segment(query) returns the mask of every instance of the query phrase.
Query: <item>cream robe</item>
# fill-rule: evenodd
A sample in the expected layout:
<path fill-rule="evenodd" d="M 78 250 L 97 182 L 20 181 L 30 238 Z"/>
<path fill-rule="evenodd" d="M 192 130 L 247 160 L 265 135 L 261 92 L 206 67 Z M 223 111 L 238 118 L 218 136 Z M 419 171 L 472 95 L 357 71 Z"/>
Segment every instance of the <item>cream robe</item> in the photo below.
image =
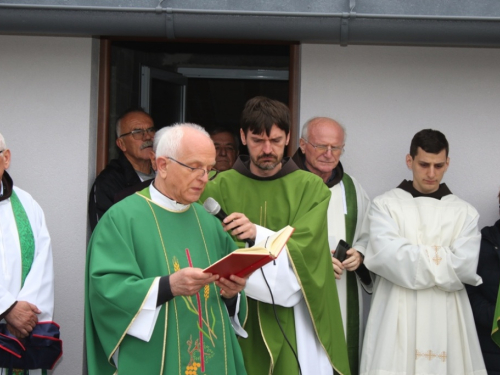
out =
<path fill-rule="evenodd" d="M 4 312 L 16 301 L 27 301 L 36 305 L 42 311 L 38 316 L 38 321 L 52 321 L 54 300 L 54 281 L 51 244 L 43 212 L 37 202 L 26 192 L 14 186 L 14 190 L 18 196 L 27 214 L 33 232 L 35 243 L 35 250 L 33 264 L 22 288 L 21 287 L 21 252 L 18 232 L 11 204 L 9 199 L 0 202 L 0 312 Z M 31 370 L 30 375 L 40 374 L 40 370 Z"/>
<path fill-rule="evenodd" d="M 327 213 L 328 217 L 328 236 L 330 249 L 334 250 L 340 239 L 346 240 L 346 235 L 345 216 L 347 213 L 347 204 L 344 186 L 342 181 L 329 189 L 332 193 Z M 360 254 L 365 254 L 369 238 L 368 212 L 370 207 L 370 200 L 368 196 L 356 179 L 350 176 L 356 189 L 357 211 L 357 218 L 352 247 L 356 249 Z M 346 285 L 347 285 L 345 273 L 349 271 L 345 271 L 340 280 L 336 280 L 340 306 L 344 329 L 346 334 L 347 295 Z M 358 289 L 359 305 L 359 319 L 360 325 L 359 336 L 360 334 L 359 343 L 361 348 L 364 329 L 363 298 L 362 288 L 371 294 L 372 284 L 365 285 L 356 277 Z"/>
<path fill-rule="evenodd" d="M 479 214 L 471 205 L 451 194 L 439 200 L 427 197 L 414 198 L 410 193 L 398 188 L 379 196 L 373 201 L 370 213 L 370 239 L 365 258 L 365 265 L 377 275 L 362 353 L 361 374 L 371 375 L 454 374 L 486 374 L 468 298 L 463 284 L 478 285 L 483 281 L 476 273 L 480 239 L 480 233 L 477 227 Z"/>

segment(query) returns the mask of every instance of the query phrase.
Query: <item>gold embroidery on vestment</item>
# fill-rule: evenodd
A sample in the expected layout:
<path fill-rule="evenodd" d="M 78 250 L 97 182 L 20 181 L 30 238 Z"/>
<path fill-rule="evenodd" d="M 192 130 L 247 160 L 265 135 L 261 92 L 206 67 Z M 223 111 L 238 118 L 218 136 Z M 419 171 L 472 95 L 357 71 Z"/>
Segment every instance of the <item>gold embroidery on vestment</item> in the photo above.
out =
<path fill-rule="evenodd" d="M 433 246 L 434 252 L 435 250 L 435 256 L 431 259 L 436 263 L 434 264 L 439 265 L 442 259 L 443 258 L 439 257 L 438 252 L 439 247 L 437 246 Z"/>
<path fill-rule="evenodd" d="M 429 360 L 436 359 L 436 358 L 442 361 L 442 362 L 446 362 L 447 356 L 445 351 L 443 351 L 439 354 L 435 354 L 432 350 L 424 351 L 426 352 L 421 352 L 418 350 L 416 350 L 416 358 L 417 360 L 421 358 L 423 358 Z"/>

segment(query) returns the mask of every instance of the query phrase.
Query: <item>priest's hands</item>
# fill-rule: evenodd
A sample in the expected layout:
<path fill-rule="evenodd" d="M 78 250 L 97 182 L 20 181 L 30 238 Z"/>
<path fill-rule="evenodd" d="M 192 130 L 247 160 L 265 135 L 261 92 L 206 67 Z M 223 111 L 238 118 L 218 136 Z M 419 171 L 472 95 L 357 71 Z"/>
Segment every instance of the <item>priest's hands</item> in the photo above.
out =
<path fill-rule="evenodd" d="M 241 278 L 231 274 L 230 279 L 220 278 L 219 280 L 219 275 L 213 275 L 209 273 L 204 273 L 202 269 L 189 267 L 188 268 L 184 268 L 171 274 L 169 278 L 171 291 L 174 296 L 190 296 L 195 294 L 206 285 L 215 282 L 217 286 L 221 289 L 221 296 L 228 299 L 233 297 L 244 289 L 247 278 Z"/>
<path fill-rule="evenodd" d="M 216 285 L 221 289 L 221 296 L 228 299 L 233 297 L 243 290 L 246 284 L 247 278 L 241 278 L 234 275 L 231 275 L 229 280 L 221 277 L 219 280 L 215 281 Z"/>
<path fill-rule="evenodd" d="M 334 270 L 336 279 L 341 279 L 344 270 L 351 271 L 355 271 L 363 262 L 363 257 L 355 248 L 350 248 L 346 253 L 346 259 L 342 262 L 332 256 L 332 263 Z M 332 254 L 334 251 L 332 249 Z"/>
<path fill-rule="evenodd" d="M 226 232 L 231 231 L 230 233 L 234 236 L 241 240 L 251 239 L 255 242 L 256 234 L 257 230 L 255 225 L 242 213 L 234 212 L 226 217 L 223 221 L 224 229 Z"/>
<path fill-rule="evenodd" d="M 38 322 L 37 314 L 41 313 L 37 306 L 26 301 L 18 301 L 5 317 L 9 331 L 18 338 L 24 338 L 28 336 Z"/>
<path fill-rule="evenodd" d="M 170 275 L 169 279 L 171 291 L 174 296 L 190 296 L 195 294 L 206 285 L 215 281 L 220 277 L 217 275 L 213 275 L 209 273 L 204 273 L 202 269 L 198 268 L 187 267 L 179 270 Z"/>

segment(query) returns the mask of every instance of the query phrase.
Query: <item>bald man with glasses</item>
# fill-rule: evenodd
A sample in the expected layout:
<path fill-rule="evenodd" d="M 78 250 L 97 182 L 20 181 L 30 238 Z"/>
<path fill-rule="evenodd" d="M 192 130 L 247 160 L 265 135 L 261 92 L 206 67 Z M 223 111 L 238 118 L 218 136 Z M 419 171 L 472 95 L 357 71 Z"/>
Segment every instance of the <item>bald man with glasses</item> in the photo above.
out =
<path fill-rule="evenodd" d="M 344 329 L 346 336 L 351 374 L 358 374 L 360 353 L 363 334 L 363 290 L 371 292 L 372 282 L 368 271 L 363 264 L 364 254 L 369 238 L 367 216 L 370 205 L 370 201 L 365 191 L 355 179 L 344 172 L 340 159 L 344 151 L 345 141 L 345 128 L 333 119 L 325 117 L 315 117 L 306 122 L 303 127 L 300 142 L 300 147 L 292 158 L 301 169 L 309 171 L 321 177 L 330 190 L 331 196 L 328 208 L 328 236 L 330 248 L 333 255 L 341 239 L 349 244 L 345 260 L 332 256 L 332 263 L 335 274 Z"/>
<path fill-rule="evenodd" d="M 127 112 L 118 119 L 116 126 L 116 144 L 120 151 L 118 158 L 111 161 L 95 180 L 90 193 L 88 210 L 91 229 L 93 230 L 104 213 L 116 202 L 123 191 L 130 191 L 130 195 L 135 191 L 132 187 L 137 186 L 143 181 L 151 180 L 155 175 L 151 161 L 154 156 L 152 149 L 154 136 L 156 131 L 152 118 L 141 109 L 134 109 Z"/>

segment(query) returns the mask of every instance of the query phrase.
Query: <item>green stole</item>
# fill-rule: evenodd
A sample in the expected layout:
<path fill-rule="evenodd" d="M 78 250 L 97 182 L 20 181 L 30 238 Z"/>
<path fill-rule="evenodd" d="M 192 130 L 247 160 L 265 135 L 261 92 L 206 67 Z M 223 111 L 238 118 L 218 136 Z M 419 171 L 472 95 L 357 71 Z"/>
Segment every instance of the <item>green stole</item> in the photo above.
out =
<path fill-rule="evenodd" d="M 10 199 L 18 231 L 21 250 L 22 268 L 22 287 L 31 268 L 33 262 L 34 256 L 35 245 L 33 233 L 27 214 L 18 197 L 13 189 Z"/>
<path fill-rule="evenodd" d="M 22 265 L 21 286 L 23 286 L 26 278 L 31 268 L 34 257 L 35 245 L 33 232 L 26 212 L 14 189 L 12 189 L 12 193 L 10 199 L 13 212 L 17 227 L 20 244 Z M 46 370 L 42 370 L 42 374 L 46 374 Z M 15 373 L 20 370 L 13 369 Z"/>
<path fill-rule="evenodd" d="M 346 291 L 347 297 L 346 320 L 346 337 L 349 363 L 352 375 L 357 375 L 359 367 L 359 299 L 357 282 L 355 272 L 346 272 Z M 351 177 L 344 173 L 342 180 L 344 186 L 347 209 L 347 215 L 345 216 L 346 240 L 352 247 L 356 227 L 358 210 L 356 190 Z"/>
<path fill-rule="evenodd" d="M 499 288 L 494 317 L 492 330 L 491 335 L 493 341 L 499 346 L 500 346 L 500 288 Z"/>

